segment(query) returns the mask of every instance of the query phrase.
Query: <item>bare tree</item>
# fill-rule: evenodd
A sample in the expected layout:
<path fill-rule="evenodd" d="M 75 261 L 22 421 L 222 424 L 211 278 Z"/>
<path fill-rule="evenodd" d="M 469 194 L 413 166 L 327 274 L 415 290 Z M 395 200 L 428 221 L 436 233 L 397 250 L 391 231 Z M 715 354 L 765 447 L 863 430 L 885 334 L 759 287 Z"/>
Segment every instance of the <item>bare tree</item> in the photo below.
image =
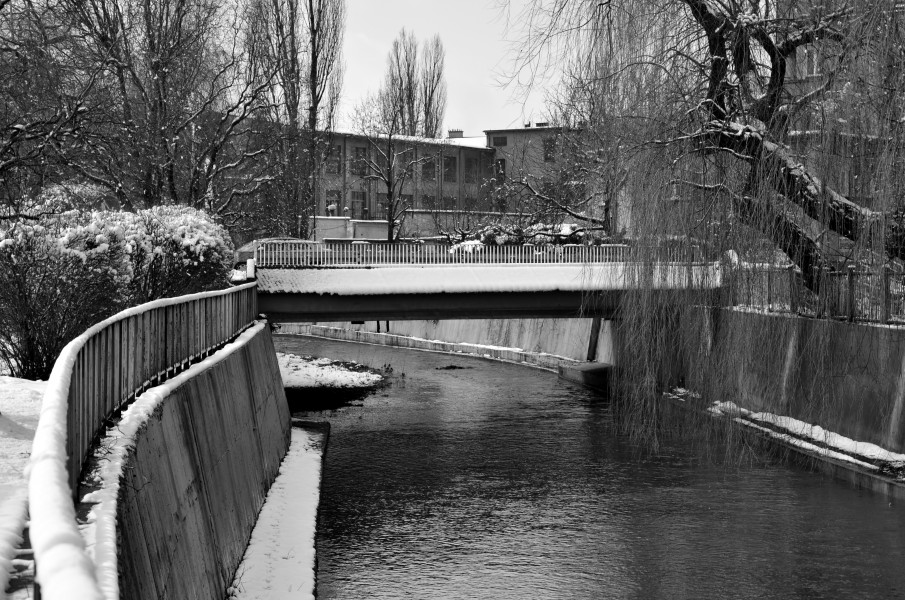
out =
<path fill-rule="evenodd" d="M 317 177 L 325 149 L 326 132 L 331 129 L 342 85 L 343 66 L 341 53 L 345 23 L 345 0 L 256 0 L 250 5 L 246 43 L 254 59 L 250 63 L 251 77 L 260 77 L 272 69 L 276 74 L 267 90 L 273 110 L 269 114 L 270 119 L 283 125 L 284 131 L 280 139 L 278 161 L 283 165 L 278 186 L 294 212 L 296 221 L 295 232 L 301 237 L 307 237 L 308 217 L 316 211 Z"/>
<path fill-rule="evenodd" d="M 445 57 L 445 52 L 440 36 L 436 35 L 424 44 L 420 75 L 419 90 L 421 113 L 421 135 L 434 138 L 441 136 L 446 106 Z"/>

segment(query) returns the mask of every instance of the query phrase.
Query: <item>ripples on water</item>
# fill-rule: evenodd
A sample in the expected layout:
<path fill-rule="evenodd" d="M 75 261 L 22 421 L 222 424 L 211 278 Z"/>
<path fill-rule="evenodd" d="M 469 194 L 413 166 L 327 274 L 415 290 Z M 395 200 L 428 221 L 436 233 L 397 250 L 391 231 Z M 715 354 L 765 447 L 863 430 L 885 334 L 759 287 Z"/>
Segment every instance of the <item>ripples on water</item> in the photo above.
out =
<path fill-rule="evenodd" d="M 392 385 L 354 406 L 302 415 L 330 421 L 332 427 L 324 472 L 318 534 L 318 596 L 322 599 L 419 598 L 905 598 L 905 515 L 884 497 L 855 490 L 812 473 L 781 467 L 738 469 L 698 464 L 687 447 L 670 447 L 660 456 L 643 460 L 613 432 L 605 404 L 586 391 L 538 370 L 476 359 L 328 341 L 280 337 L 277 348 L 381 366 L 391 364 L 397 375 Z"/>

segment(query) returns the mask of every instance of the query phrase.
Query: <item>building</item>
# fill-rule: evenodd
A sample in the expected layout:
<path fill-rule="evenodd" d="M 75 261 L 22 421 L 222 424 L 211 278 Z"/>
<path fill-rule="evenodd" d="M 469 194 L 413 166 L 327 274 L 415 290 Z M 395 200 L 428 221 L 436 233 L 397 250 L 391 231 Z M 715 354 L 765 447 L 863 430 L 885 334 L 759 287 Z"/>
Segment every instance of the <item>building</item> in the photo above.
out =
<path fill-rule="evenodd" d="M 388 215 L 387 156 L 394 155 L 394 193 L 405 208 L 404 235 L 435 235 L 439 225 L 450 226 L 465 215 L 478 216 L 496 214 L 492 199 L 494 184 L 508 176 L 543 175 L 556 160 L 557 138 L 562 129 L 539 123 L 533 127 L 529 124 L 522 128 L 486 130 L 483 136 L 465 137 L 461 130 L 450 130 L 447 138 L 439 139 L 402 136 L 369 135 L 340 132 L 332 133 L 318 188 L 317 214 L 322 217 L 345 217 L 353 221 L 387 220 Z M 358 227 L 363 231 L 374 232 L 373 227 Z"/>

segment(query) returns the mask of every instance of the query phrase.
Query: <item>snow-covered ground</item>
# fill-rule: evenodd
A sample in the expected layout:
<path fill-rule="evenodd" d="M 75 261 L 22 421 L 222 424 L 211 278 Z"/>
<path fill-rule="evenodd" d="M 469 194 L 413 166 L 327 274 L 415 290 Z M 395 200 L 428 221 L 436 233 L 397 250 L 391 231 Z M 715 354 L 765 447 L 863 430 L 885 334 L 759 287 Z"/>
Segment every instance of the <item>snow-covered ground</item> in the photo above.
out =
<path fill-rule="evenodd" d="M 27 515 L 27 483 L 23 473 L 30 454 L 32 441 L 40 412 L 46 382 L 37 382 L 0 375 L 0 590 L 6 589 L 8 580 Z"/>
<path fill-rule="evenodd" d="M 349 388 L 370 387 L 379 383 L 384 379 L 381 375 L 368 371 L 363 367 L 359 370 L 354 370 L 354 365 L 339 362 L 326 358 L 317 358 L 277 352 L 277 356 L 284 387 L 291 388 L 305 388 L 324 387 Z"/>
<path fill-rule="evenodd" d="M 261 510 L 243 559 L 237 570 L 233 585 L 228 591 L 228 597 L 243 600 L 259 599 L 264 600 L 314 598 L 315 576 L 315 537 L 324 437 L 322 433 L 293 427 L 291 445 Z"/>

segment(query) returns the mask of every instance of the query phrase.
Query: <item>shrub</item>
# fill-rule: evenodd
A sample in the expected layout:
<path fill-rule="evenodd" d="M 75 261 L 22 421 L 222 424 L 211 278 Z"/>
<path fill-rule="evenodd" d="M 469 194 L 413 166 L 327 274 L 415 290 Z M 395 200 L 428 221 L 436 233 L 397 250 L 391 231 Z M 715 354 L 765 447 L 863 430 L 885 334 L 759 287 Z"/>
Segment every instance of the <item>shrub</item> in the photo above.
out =
<path fill-rule="evenodd" d="M 58 354 L 68 342 L 93 324 L 128 306 L 159 298 L 225 287 L 232 256 L 232 246 L 225 230 L 210 220 L 203 212 L 183 207 L 160 207 L 134 213 L 67 210 L 65 202 L 55 195 L 30 211 L 31 216 L 0 226 L 0 360 L 13 376 L 31 379 L 47 379 Z"/>

